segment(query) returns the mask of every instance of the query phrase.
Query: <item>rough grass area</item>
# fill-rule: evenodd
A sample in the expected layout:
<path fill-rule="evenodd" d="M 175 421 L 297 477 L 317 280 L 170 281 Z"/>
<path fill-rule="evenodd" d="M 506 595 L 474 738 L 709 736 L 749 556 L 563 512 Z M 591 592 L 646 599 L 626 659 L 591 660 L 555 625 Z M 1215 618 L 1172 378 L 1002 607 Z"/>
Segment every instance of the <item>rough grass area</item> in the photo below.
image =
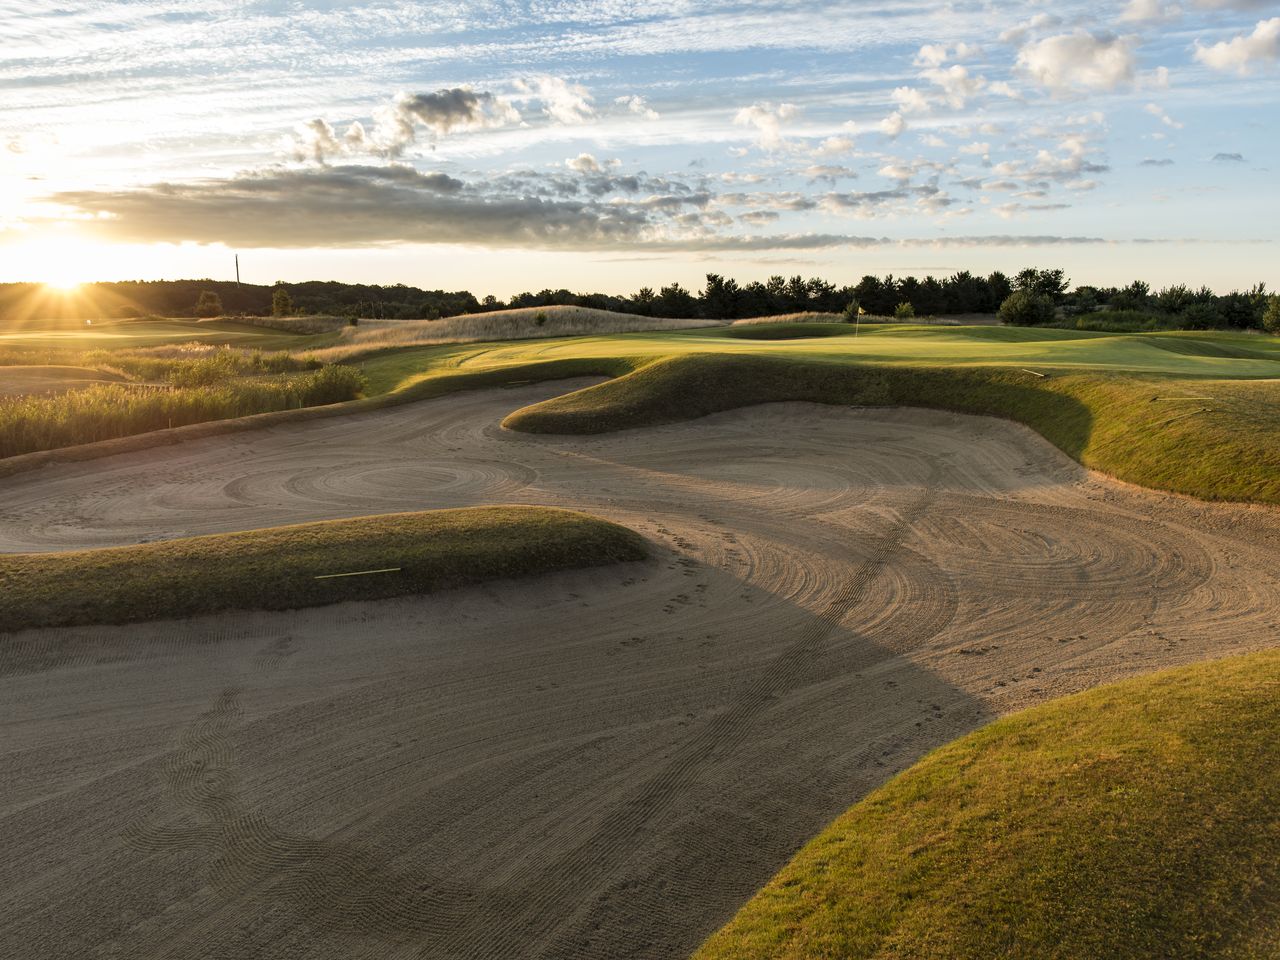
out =
<path fill-rule="evenodd" d="M 850 809 L 815 839 L 695 955 L 694 960 L 840 958 L 1135 960 L 1153 958 L 1259 958 L 1280 956 L 1280 739 L 1280 652 L 1271 651 L 1154 674 L 1073 696 L 1002 719 L 931 754 Z"/>
<path fill-rule="evenodd" d="M 748 405 L 784 400 L 863 406 L 917 406 L 1004 417 L 1029 425 L 1082 464 L 1138 484 L 1211 499 L 1280 503 L 1280 381 L 1215 381 L 1066 374 L 1044 377 L 1012 368 L 858 365 L 757 356 L 694 354 L 654 361 L 623 377 L 516 411 L 503 422 L 508 428 L 533 433 L 588 434 L 681 421 Z"/>
<path fill-rule="evenodd" d="M 159 388 L 122 384 L 100 384 L 54 396 L 0 397 L 0 458 L 139 434 L 169 428 L 268 412 L 337 403 L 358 397 L 365 381 L 355 368 L 333 365 L 312 371 L 259 378 L 234 379 L 202 386 Z"/>
<path fill-rule="evenodd" d="M 630 530 L 595 517 L 562 509 L 521 506 L 498 506 L 366 517 L 69 553 L 0 555 L 0 629 L 11 631 L 25 628 L 166 619 L 233 609 L 276 610 L 428 592 L 504 578 L 643 559 L 647 552 L 642 538 Z M 399 572 L 317 580 L 316 576 L 396 567 Z"/>

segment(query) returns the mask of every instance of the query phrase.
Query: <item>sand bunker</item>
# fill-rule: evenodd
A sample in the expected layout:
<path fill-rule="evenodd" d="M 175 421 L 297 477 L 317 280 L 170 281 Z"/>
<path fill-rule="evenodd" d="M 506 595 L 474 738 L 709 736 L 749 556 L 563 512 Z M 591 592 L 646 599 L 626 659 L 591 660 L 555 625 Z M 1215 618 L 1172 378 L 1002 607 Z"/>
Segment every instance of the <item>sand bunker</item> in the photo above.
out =
<path fill-rule="evenodd" d="M 506 502 L 570 506 L 633 526 L 654 542 L 657 561 L 416 598 L 274 614 L 240 614 L 144 625 L 25 632 L 0 639 L 0 826 L 7 856 L 0 858 L 0 956 L 681 958 L 735 911 L 798 846 L 856 799 L 925 752 L 997 714 L 1124 675 L 1278 642 L 1280 517 L 1272 510 L 1202 505 L 1092 478 L 1031 432 L 1004 422 L 939 413 L 783 404 L 717 415 L 694 423 L 592 438 L 527 437 L 497 427 L 505 413 L 568 388 L 546 385 L 480 393 L 50 468 L 0 481 L 0 550 L 59 550 L 371 513 Z"/>

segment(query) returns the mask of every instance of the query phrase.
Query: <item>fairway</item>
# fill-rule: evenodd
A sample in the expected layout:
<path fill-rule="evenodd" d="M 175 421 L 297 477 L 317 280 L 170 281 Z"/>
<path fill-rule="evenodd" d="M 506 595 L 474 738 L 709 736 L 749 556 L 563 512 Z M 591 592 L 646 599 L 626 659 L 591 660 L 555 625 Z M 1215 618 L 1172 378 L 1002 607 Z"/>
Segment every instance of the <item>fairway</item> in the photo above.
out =
<path fill-rule="evenodd" d="M 90 565 L 94 548 L 153 542 L 189 553 L 196 537 L 327 520 L 501 503 L 572 508 L 640 533 L 651 559 L 413 596 L 296 610 L 220 613 L 144 623 L 25 630 L 0 637 L 0 773 L 7 785 L 0 820 L 11 854 L 0 866 L 4 914 L 0 954 L 74 957 L 90 942 L 134 958 L 181 956 L 431 957 L 679 960 L 722 925 L 805 843 L 847 807 L 928 752 L 1008 712 L 1144 671 L 1275 644 L 1280 526 L 1274 511 L 1199 503 L 1125 487 L 1086 472 L 1036 434 L 1011 422 L 933 411 L 780 403 L 719 412 L 686 423 L 586 436 L 533 435 L 499 427 L 505 418 L 599 383 L 599 378 L 483 390 L 62 464 L 1 479 L 0 550 Z M 255 591 L 294 569 L 255 552 Z M 359 569 L 401 566 L 391 555 L 365 550 Z M 281 535 L 267 529 L 264 538 L 216 539 L 220 551 Z"/>

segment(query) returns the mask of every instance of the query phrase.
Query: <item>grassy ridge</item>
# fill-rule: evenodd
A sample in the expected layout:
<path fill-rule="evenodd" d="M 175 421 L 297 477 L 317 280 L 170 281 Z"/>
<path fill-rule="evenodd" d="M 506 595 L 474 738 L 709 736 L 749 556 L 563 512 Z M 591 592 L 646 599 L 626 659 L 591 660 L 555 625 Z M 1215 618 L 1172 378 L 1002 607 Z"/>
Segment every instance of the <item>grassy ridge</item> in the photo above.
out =
<path fill-rule="evenodd" d="M 694 956 L 694 960 L 877 958 L 1060 958 L 1064 960 L 1136 960 L 1140 958 L 1256 958 L 1280 956 L 1280 821 L 1275 817 L 1280 775 L 1280 651 L 1271 651 L 1142 677 L 1061 700 L 1000 720 L 933 753 L 846 812 L 814 840 Z"/>
<path fill-rule="evenodd" d="M 1205 498 L 1280 503 L 1280 381 L 1212 381 L 1069 374 L 1047 377 L 1009 368 L 864 365 L 748 355 L 689 354 L 656 361 L 614 380 L 516 411 L 503 422 L 511 429 L 537 433 L 586 434 L 681 421 L 747 405 L 792 400 L 845 405 L 928 407 L 1011 418 L 1026 424 L 1081 463 L 1135 483 Z"/>
<path fill-rule="evenodd" d="M 643 538 L 628 529 L 585 514 L 553 508 L 508 506 L 445 510 L 330 521 L 113 548 L 53 554 L 0 555 L 0 626 L 6 629 L 165 619 L 234 609 L 283 609 L 428 592 L 503 578 L 643 559 L 646 554 Z M 317 575 L 399 567 L 400 572 L 316 581 Z"/>

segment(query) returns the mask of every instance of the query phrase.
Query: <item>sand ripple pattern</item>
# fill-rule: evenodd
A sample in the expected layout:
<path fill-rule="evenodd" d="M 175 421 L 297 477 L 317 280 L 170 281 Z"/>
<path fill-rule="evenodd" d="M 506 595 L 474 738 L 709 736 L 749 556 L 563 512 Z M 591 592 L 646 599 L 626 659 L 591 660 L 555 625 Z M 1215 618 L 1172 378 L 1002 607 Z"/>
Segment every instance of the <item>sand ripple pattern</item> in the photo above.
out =
<path fill-rule="evenodd" d="M 919 411 L 864 411 L 786 404 L 724 414 L 693 423 L 595 438 L 530 438 L 496 427 L 510 410 L 574 386 L 562 384 L 462 395 L 391 410 L 52 468 L 0 482 L 0 550 L 59 550 L 373 513 L 499 502 L 569 505 L 637 528 L 655 545 L 651 562 L 416 598 L 271 614 L 242 613 L 142 625 L 27 632 L 0 638 L 0 836 L 0 956 L 171 958 L 672 958 L 685 956 L 833 815 L 926 751 L 1004 711 L 1143 670 L 1254 648 L 1280 640 L 1275 511 L 1201 505 L 1093 479 L 1025 429 L 995 421 Z"/>

